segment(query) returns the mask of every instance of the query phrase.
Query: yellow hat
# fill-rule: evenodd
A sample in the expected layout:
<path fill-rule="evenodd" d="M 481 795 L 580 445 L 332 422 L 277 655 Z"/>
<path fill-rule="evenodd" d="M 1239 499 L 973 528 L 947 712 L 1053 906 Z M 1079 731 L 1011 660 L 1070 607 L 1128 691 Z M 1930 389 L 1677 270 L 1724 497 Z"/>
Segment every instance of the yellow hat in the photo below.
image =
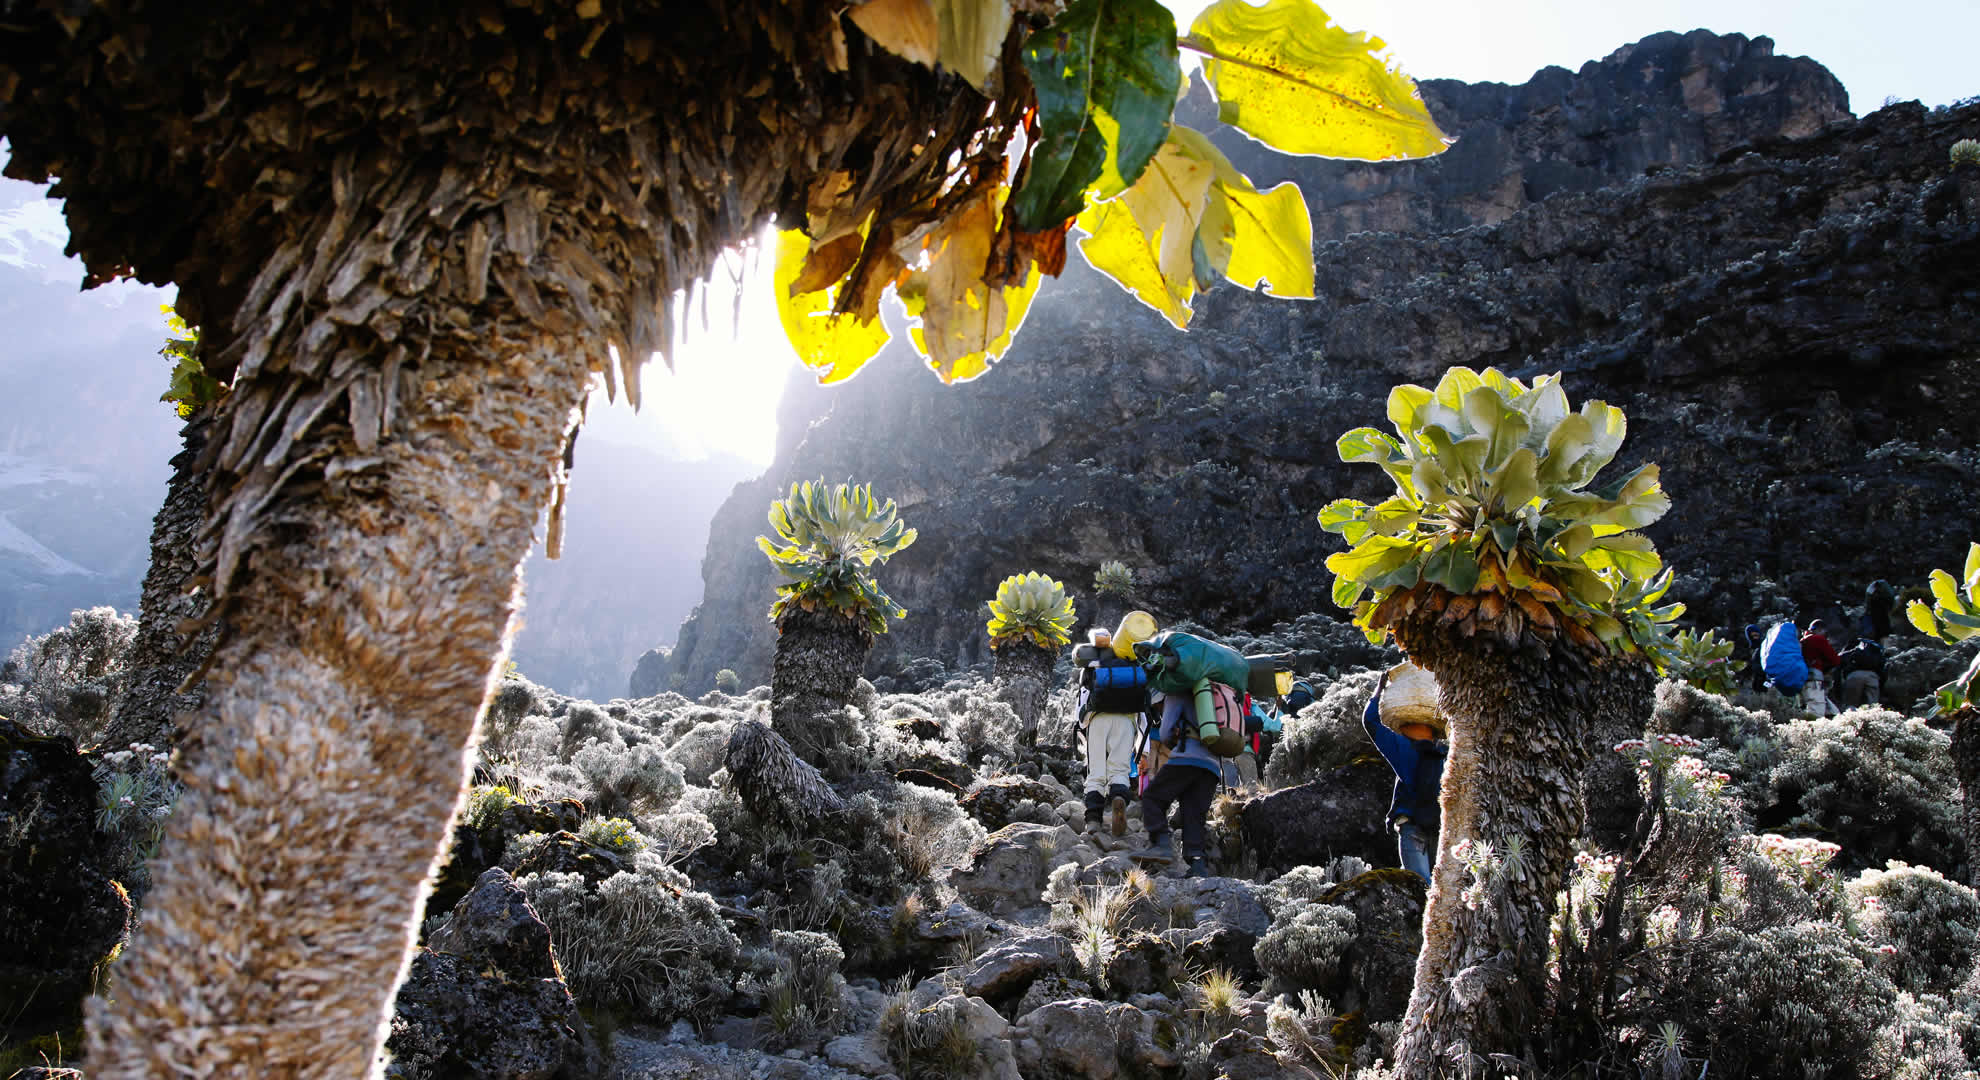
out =
<path fill-rule="evenodd" d="M 1438 706 L 1438 686 L 1432 674 L 1408 661 L 1389 669 L 1387 683 L 1383 691 L 1380 718 L 1385 725 L 1396 731 L 1409 724 L 1421 724 L 1431 728 L 1442 738 L 1448 726 Z"/>
<path fill-rule="evenodd" d="M 1112 647 L 1117 656 L 1124 659 L 1134 659 L 1133 646 L 1154 636 L 1158 630 L 1158 624 L 1152 615 L 1144 611 L 1136 610 L 1126 614 L 1113 634 Z"/>

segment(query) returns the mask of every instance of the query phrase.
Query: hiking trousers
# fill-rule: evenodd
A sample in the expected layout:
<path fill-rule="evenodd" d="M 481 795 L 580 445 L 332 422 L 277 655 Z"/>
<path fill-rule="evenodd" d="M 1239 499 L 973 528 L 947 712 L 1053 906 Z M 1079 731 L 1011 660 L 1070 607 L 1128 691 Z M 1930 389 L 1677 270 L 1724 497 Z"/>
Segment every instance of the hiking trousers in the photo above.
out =
<path fill-rule="evenodd" d="M 1842 694 L 1844 705 L 1848 707 L 1880 703 L 1881 679 L 1877 672 L 1866 670 L 1858 670 L 1846 675 L 1842 682 Z"/>
<path fill-rule="evenodd" d="M 1423 829 L 1414 822 L 1403 818 L 1397 825 L 1399 860 L 1403 868 L 1419 875 L 1428 884 L 1431 879 L 1438 838 L 1437 832 Z"/>
<path fill-rule="evenodd" d="M 1804 709 L 1818 718 L 1837 715 L 1840 711 L 1830 699 L 1827 693 L 1827 678 L 1825 673 L 1819 669 L 1811 668 L 1802 692 Z"/>
<path fill-rule="evenodd" d="M 1143 819 L 1152 846 L 1161 846 L 1170 834 L 1169 822 L 1170 806 L 1180 802 L 1184 858 L 1204 857 L 1207 815 L 1220 785 L 1219 774 L 1196 765 L 1171 762 L 1163 766 L 1142 796 Z"/>
<path fill-rule="evenodd" d="M 1094 713 L 1088 719 L 1085 737 L 1086 765 L 1084 792 L 1105 794 L 1113 788 L 1127 789 L 1139 722 L 1138 714 Z"/>

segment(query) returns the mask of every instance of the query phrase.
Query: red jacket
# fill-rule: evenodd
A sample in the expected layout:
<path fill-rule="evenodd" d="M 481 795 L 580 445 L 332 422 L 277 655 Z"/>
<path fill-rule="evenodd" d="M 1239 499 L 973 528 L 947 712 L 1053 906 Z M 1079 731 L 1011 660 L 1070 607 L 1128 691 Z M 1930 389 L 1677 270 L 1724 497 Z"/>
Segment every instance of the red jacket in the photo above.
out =
<path fill-rule="evenodd" d="M 1804 660 L 1812 667 L 1828 672 L 1840 665 L 1840 658 L 1825 635 L 1813 632 L 1803 634 L 1800 640 Z"/>

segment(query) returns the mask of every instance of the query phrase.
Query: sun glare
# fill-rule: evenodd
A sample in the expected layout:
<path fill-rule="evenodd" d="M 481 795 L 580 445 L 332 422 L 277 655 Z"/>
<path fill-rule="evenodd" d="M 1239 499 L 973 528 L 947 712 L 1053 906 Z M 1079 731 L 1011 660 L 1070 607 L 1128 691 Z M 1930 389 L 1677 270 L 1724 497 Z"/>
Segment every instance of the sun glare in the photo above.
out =
<path fill-rule="evenodd" d="M 796 360 L 780 326 L 770 293 L 771 264 L 767 256 L 730 253 L 676 315 L 681 337 L 674 352 L 672 372 L 656 355 L 644 370 L 642 407 L 636 415 L 623 398 L 608 405 L 601 380 L 596 382 L 588 409 L 588 427 L 600 437 L 651 446 L 673 457 L 692 460 L 729 455 L 765 467 L 775 454 L 777 408 L 783 387 Z"/>

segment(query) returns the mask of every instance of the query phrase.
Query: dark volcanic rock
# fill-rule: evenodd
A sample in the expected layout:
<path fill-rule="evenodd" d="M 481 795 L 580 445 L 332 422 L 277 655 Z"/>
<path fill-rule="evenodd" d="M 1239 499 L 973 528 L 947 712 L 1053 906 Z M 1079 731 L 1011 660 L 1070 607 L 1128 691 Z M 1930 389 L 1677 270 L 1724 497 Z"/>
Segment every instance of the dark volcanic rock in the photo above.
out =
<path fill-rule="evenodd" d="M 577 1080 L 598 1075 L 599 1055 L 554 957 L 550 932 L 505 870 L 489 869 L 431 937 L 431 947 L 419 949 L 395 1003 L 387 1049 L 392 1059 L 384 1074 L 397 1080 L 441 1080 L 463 1077 L 491 1080 Z"/>
<path fill-rule="evenodd" d="M 95 828 L 97 788 L 90 766 L 68 738 L 35 736 L 0 716 L 0 1003 L 6 1003 L 0 1032 L 24 1037 L 78 1025 L 83 1001 L 92 989 L 95 971 L 127 937 L 133 907 L 123 888 L 107 873 L 109 854 Z"/>
<path fill-rule="evenodd" d="M 577 1080 L 597 1075 L 598 1061 L 575 1002 L 561 980 L 549 978 L 517 979 L 482 972 L 474 961 L 424 948 L 416 953 L 407 979 L 398 992 L 387 1048 L 392 1060 L 383 1074 L 396 1080 L 444 1080 L 468 1076 L 482 1080 Z"/>
<path fill-rule="evenodd" d="M 1394 866 L 1398 859 L 1396 844 L 1385 823 L 1395 774 L 1372 753 L 1369 758 L 1337 769 L 1324 778 L 1247 800 L 1241 812 L 1241 832 L 1245 848 L 1257 854 L 1259 864 L 1285 871 L 1301 865 L 1324 865 L 1337 856 L 1354 855 L 1376 865 Z"/>
<path fill-rule="evenodd" d="M 550 929 L 537 915 L 512 877 L 499 867 L 484 871 L 476 884 L 451 911 L 446 922 L 431 935 L 428 945 L 438 952 L 459 956 L 519 978 L 556 978 L 560 975 L 552 955 Z"/>
<path fill-rule="evenodd" d="M 518 877 L 541 873 L 580 874 L 589 884 L 594 886 L 626 868 L 626 861 L 616 852 L 585 840 L 572 832 L 557 832 L 546 837 L 542 844 L 520 860 L 514 873 Z"/>
<path fill-rule="evenodd" d="M 1012 823 L 1013 813 L 1021 802 L 1029 800 L 1049 806 L 1057 805 L 1058 796 L 1054 789 L 1039 781 L 1019 776 L 1004 776 L 988 781 L 959 800 L 961 807 L 992 833 Z"/>
<path fill-rule="evenodd" d="M 1383 476 L 1339 462 L 1334 440 L 1353 427 L 1382 424 L 1391 386 L 1435 380 L 1450 364 L 1496 365 L 1522 377 L 1561 370 L 1571 400 L 1606 399 L 1627 409 L 1631 434 L 1614 469 L 1657 461 L 1676 508 L 1648 531 L 1680 576 L 1674 590 L 1699 626 L 1743 624 L 1757 597 L 1787 596 L 1808 610 L 1854 601 L 1870 579 L 1920 580 L 1980 532 L 1969 479 L 1980 466 L 1980 250 L 1980 168 L 1949 169 L 1947 146 L 1980 133 L 1980 106 L 1937 112 L 1902 105 L 1850 122 L 1832 80 L 1812 63 L 1773 58 L 1763 40 L 1659 35 L 1572 75 L 1552 68 L 1523 88 L 1426 85 L 1426 97 L 1471 145 L 1505 144 L 1488 168 L 1456 156 L 1418 165 L 1283 164 L 1321 192 L 1320 170 L 1346 168 L 1342 185 L 1393 175 L 1395 212 L 1366 205 L 1320 214 L 1316 299 L 1294 303 L 1223 287 L 1202 298 L 1190 333 L 1180 334 L 1076 259 L 1035 305 L 1013 352 L 991 375 L 960 388 L 942 388 L 898 345 L 874 360 L 878 373 L 829 390 L 795 383 L 782 404 L 779 458 L 760 482 L 740 486 L 712 523 L 700 613 L 683 627 L 671 664 L 696 691 L 729 666 L 750 682 L 767 678 L 774 635 L 758 611 L 773 593 L 772 569 L 752 545 L 768 502 L 796 477 L 853 476 L 894 500 L 921 539 L 879 571 L 886 589 L 910 611 L 876 642 L 867 670 L 893 674 L 913 657 L 932 657 L 953 671 L 988 660 L 987 640 L 970 612 L 1011 571 L 1034 568 L 1066 582 L 1081 613 L 1099 610 L 1088 583 L 1102 560 L 1121 559 L 1135 571 L 1137 598 L 1161 619 L 1256 635 L 1309 614 L 1335 615 L 1324 559 L 1343 545 L 1314 522 L 1315 511 L 1337 497 L 1381 498 Z M 1366 663 L 1341 636 L 1342 659 L 1308 653 L 1302 671 Z M 1254 175 L 1272 177 L 1254 149 Z"/>
<path fill-rule="evenodd" d="M 1345 907 L 1356 915 L 1356 936 L 1343 955 L 1344 984 L 1322 988 L 1343 1015 L 1359 1011 L 1369 1023 L 1402 1019 L 1414 984 L 1415 961 L 1422 944 L 1422 924 L 1428 886 L 1412 872 L 1391 868 L 1366 872 L 1336 886 L 1319 896 L 1319 902 Z"/>
<path fill-rule="evenodd" d="M 1774 56 L 1771 38 L 1701 31 L 1656 34 L 1582 66 L 1578 73 L 1548 66 L 1521 86 L 1428 78 L 1419 84 L 1426 104 L 1455 144 L 1444 154 L 1421 162 L 1381 163 L 1286 158 L 1225 127 L 1212 137 L 1259 185 L 1298 181 L 1314 217 L 1315 241 L 1340 240 L 1355 232 L 1437 233 L 1498 222 L 1557 193 L 1589 191 L 1629 180 L 1652 168 L 1708 163 L 1729 148 L 1761 138 L 1807 136 L 1849 116 L 1847 93 L 1830 72 L 1811 59 Z M 1203 129 L 1215 126 L 1215 108 L 1199 80 L 1178 117 Z"/>

